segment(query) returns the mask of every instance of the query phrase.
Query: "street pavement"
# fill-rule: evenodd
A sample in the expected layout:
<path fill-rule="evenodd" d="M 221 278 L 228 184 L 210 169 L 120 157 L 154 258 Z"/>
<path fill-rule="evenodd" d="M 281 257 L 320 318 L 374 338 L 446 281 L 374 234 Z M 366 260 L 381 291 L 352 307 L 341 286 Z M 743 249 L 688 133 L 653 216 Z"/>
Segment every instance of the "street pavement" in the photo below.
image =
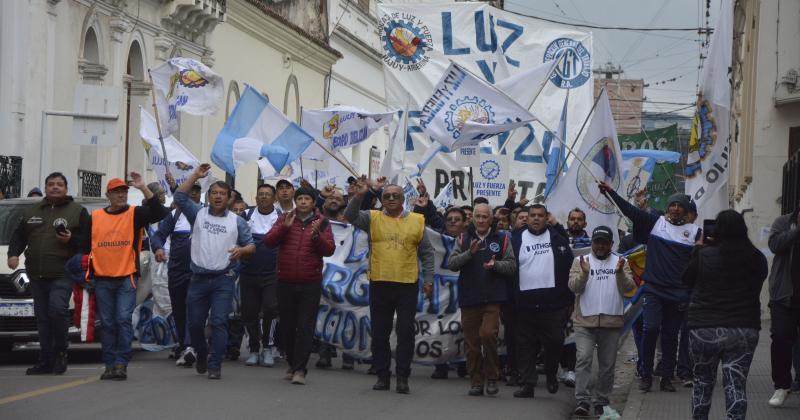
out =
<path fill-rule="evenodd" d="M 769 321 L 764 321 L 762 325 L 759 342 L 749 374 L 747 385 L 748 408 L 747 419 L 782 420 L 795 420 L 800 419 L 800 396 L 792 394 L 788 397 L 785 405 L 780 408 L 769 407 L 768 401 L 774 391 L 771 378 Z M 637 388 L 638 383 L 634 382 L 629 393 L 623 414 L 623 420 L 662 420 L 691 419 L 691 388 L 683 388 L 676 382 L 677 393 L 659 392 L 657 380 L 654 380 L 653 391 L 645 394 L 640 393 Z M 711 419 L 720 419 L 725 418 L 725 401 L 722 386 L 721 370 L 718 374 L 717 381 L 712 399 Z"/>
<path fill-rule="evenodd" d="M 334 359 L 334 368 L 326 370 L 315 369 L 316 355 L 312 355 L 306 386 L 294 385 L 282 379 L 287 367 L 282 360 L 273 368 L 244 366 L 244 353 L 239 362 L 224 361 L 221 381 L 212 381 L 190 369 L 176 367 L 166 352 L 154 353 L 137 350 L 128 370 L 129 380 L 122 382 L 98 381 L 102 369 L 98 345 L 71 348 L 69 371 L 63 376 L 25 376 L 25 369 L 34 362 L 35 350 L 21 350 L 0 354 L 0 420 L 29 419 L 89 420 L 105 418 L 122 419 L 260 419 L 267 418 L 290 419 L 379 419 L 383 420 L 436 419 L 567 419 L 574 406 L 573 389 L 562 386 L 556 395 L 548 394 L 542 385 L 536 388 L 536 399 L 517 399 L 512 396 L 513 388 L 502 385 L 498 396 L 470 397 L 466 395 L 469 384 L 467 379 L 457 378 L 453 371 L 449 380 L 430 380 L 433 367 L 414 366 L 410 383 L 411 395 L 371 390 L 376 377 L 366 374 L 367 365 L 357 365 L 354 371 L 339 370 L 340 358 Z"/>

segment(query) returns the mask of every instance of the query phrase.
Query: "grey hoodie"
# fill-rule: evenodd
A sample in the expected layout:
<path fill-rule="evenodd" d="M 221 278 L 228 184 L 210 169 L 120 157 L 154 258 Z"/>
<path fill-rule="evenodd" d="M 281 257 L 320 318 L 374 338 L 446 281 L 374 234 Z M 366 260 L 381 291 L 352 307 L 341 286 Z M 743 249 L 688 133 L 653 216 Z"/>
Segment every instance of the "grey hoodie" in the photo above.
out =
<path fill-rule="evenodd" d="M 768 241 L 769 249 L 775 254 L 769 279 L 770 302 L 779 303 L 785 305 L 790 305 L 793 296 L 792 261 L 793 258 L 800 258 L 800 255 L 794 255 L 794 246 L 800 239 L 800 230 L 796 223 L 796 212 L 778 217 L 772 224 Z"/>

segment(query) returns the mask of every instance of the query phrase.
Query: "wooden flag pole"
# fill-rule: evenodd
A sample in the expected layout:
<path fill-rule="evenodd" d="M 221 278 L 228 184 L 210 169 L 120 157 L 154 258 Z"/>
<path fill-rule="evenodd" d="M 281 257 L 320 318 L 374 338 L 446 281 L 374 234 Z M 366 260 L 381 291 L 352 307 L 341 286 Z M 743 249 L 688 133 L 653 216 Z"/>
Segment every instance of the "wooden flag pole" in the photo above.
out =
<path fill-rule="evenodd" d="M 160 124 L 160 120 L 158 111 L 155 91 L 156 87 L 152 81 L 152 77 L 150 69 L 148 69 L 148 75 L 151 81 L 151 94 L 153 102 L 154 114 L 155 119 L 158 133 L 158 136 L 162 150 L 162 156 L 165 169 L 165 174 L 170 177 L 172 176 L 169 169 L 168 161 L 167 157 L 167 153 L 161 130 Z"/>

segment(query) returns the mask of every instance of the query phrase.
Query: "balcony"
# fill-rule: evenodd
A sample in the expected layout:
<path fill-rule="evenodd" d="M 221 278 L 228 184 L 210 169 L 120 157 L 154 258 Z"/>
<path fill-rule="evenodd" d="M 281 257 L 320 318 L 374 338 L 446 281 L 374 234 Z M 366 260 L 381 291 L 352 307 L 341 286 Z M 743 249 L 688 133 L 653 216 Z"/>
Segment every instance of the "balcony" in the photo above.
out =
<path fill-rule="evenodd" d="M 186 39 L 194 41 L 196 38 L 212 31 L 217 24 L 223 22 L 226 14 L 226 0 L 174 0 L 164 3 L 162 11 L 162 25 L 171 29 Z"/>

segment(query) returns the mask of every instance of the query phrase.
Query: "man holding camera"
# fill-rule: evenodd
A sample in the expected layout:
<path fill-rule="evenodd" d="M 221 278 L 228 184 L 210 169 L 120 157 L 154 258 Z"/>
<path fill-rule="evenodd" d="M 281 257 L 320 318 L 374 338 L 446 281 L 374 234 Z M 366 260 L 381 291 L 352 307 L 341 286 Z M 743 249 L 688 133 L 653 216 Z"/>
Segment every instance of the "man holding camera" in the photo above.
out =
<path fill-rule="evenodd" d="M 19 256 L 25 250 L 26 261 L 25 265 L 34 301 L 34 308 L 40 345 L 39 361 L 25 372 L 28 376 L 54 373 L 59 375 L 65 373 L 67 366 L 67 355 L 69 318 L 68 307 L 72 289 L 71 281 L 64 276 L 64 266 L 68 259 L 78 251 L 82 235 L 86 233 L 89 217 L 87 211 L 67 194 L 67 181 L 65 176 L 59 172 L 53 172 L 45 180 L 45 197 L 25 210 L 23 217 L 10 240 L 7 263 L 9 268 L 16 270 L 19 265 Z"/>

